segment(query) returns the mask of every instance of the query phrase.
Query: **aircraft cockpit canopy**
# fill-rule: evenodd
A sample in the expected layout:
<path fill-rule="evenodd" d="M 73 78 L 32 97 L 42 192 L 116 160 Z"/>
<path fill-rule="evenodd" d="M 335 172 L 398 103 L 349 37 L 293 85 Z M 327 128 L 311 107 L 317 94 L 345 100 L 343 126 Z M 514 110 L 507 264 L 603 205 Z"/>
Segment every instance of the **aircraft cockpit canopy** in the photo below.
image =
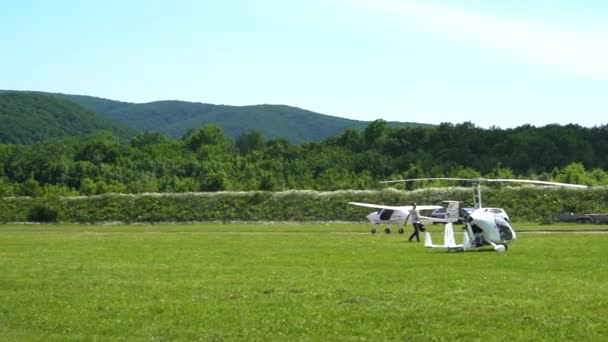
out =
<path fill-rule="evenodd" d="M 382 209 L 379 214 L 381 220 L 389 220 L 391 217 L 394 211 L 395 210 L 387 209 Z"/>
<path fill-rule="evenodd" d="M 495 219 L 496 226 L 500 236 L 501 241 L 508 241 L 513 239 L 513 236 L 512 229 L 508 222 L 501 218 L 497 217 Z"/>

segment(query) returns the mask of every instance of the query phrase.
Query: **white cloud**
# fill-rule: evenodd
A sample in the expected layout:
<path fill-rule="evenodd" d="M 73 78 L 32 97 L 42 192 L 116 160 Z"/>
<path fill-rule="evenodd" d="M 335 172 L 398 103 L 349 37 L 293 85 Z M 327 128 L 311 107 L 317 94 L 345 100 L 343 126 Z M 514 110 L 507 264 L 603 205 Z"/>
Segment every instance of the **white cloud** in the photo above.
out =
<path fill-rule="evenodd" d="M 608 35 L 603 33 L 567 30 L 563 28 L 516 18 L 484 14 L 460 9 L 441 7 L 407 1 L 389 0 L 354 0 L 365 5 L 408 20 L 408 24 L 415 24 L 431 32 L 453 39 L 478 44 L 488 48 L 498 49 L 524 62 L 551 66 L 567 72 L 576 73 L 600 80 L 608 80 Z"/>

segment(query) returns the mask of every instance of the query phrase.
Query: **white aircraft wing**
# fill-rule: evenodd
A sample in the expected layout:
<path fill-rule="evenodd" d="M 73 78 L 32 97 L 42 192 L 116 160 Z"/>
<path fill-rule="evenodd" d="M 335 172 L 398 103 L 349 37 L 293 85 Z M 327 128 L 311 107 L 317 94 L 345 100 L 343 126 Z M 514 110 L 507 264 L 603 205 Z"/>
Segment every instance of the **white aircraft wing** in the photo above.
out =
<path fill-rule="evenodd" d="M 396 210 L 404 212 L 408 212 L 414 207 L 412 206 L 388 206 L 384 205 L 374 204 L 355 202 L 348 202 L 348 204 L 357 206 L 373 208 L 378 209 L 383 209 Z M 425 210 L 436 209 L 441 208 L 441 206 L 435 205 L 417 205 L 416 209 L 419 210 Z"/>
<path fill-rule="evenodd" d="M 447 219 L 446 219 L 431 217 L 420 215 L 419 214 L 419 219 L 422 220 L 433 222 L 442 223 L 444 223 L 453 222 Z"/>
<path fill-rule="evenodd" d="M 432 210 L 442 208 L 442 206 L 436 205 L 417 205 L 416 208 L 418 210 Z"/>
<path fill-rule="evenodd" d="M 388 209 L 393 210 L 408 211 L 413 207 L 411 206 L 402 207 L 394 206 L 390 206 L 375 204 L 364 203 L 356 202 L 348 202 L 348 204 L 358 206 L 371 208 L 378 209 Z"/>

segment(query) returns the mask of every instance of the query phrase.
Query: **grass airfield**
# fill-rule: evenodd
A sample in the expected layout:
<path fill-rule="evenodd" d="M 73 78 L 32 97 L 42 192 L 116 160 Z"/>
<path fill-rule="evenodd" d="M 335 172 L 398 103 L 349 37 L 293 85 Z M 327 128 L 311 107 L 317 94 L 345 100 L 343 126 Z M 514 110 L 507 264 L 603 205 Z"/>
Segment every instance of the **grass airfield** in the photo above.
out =
<path fill-rule="evenodd" d="M 410 225 L 404 235 L 369 234 L 369 224 L 355 224 L 51 225 L 0 225 L 0 340 L 195 340 L 214 341 L 237 340 L 508 340 L 607 340 L 608 331 L 608 234 L 539 234 L 522 232 L 507 253 L 496 253 L 490 249 L 461 253 L 424 249 L 421 243 L 407 243 Z M 514 225 L 518 231 L 598 229 L 607 226 L 563 225 L 538 226 Z M 442 226 L 429 226 L 437 242 L 441 240 Z"/>

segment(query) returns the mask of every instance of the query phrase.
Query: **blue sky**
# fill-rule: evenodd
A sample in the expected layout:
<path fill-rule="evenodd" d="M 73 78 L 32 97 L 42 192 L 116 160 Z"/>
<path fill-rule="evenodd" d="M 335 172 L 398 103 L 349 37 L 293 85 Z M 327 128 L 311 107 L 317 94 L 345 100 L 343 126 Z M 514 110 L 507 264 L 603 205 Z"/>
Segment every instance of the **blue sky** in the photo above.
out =
<path fill-rule="evenodd" d="M 337 116 L 361 120 L 378 119 L 432 123 L 470 121 L 481 127 L 516 127 L 524 124 L 541 125 L 574 123 L 589 127 L 608 124 L 608 2 L 585 0 L 522 1 L 438 0 L 316 0 L 129 1 L 24 0 L 3 4 L 0 14 L 0 89 L 35 90 L 90 95 L 132 102 L 143 102 L 172 99 L 230 105 L 285 104 Z"/>

